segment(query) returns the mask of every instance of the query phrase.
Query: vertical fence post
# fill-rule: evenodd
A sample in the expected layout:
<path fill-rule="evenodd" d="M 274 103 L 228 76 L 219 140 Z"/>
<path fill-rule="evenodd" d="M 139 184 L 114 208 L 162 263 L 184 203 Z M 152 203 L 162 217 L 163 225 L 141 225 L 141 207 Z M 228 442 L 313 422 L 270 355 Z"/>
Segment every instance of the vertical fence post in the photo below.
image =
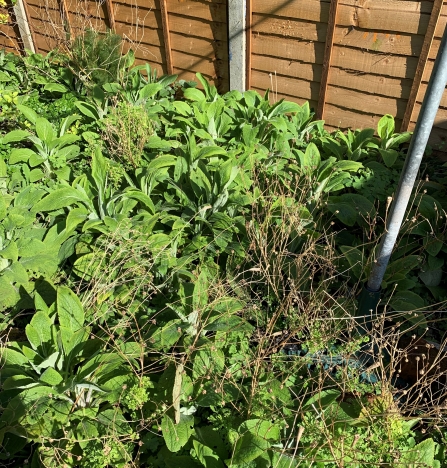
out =
<path fill-rule="evenodd" d="M 253 0 L 247 0 L 246 23 L 246 89 L 251 89 L 252 62 L 252 14 L 253 10 L 252 3 Z"/>
<path fill-rule="evenodd" d="M 69 37 L 72 38 L 72 30 L 71 25 L 69 19 L 69 13 L 67 5 L 66 0 L 60 0 L 60 4 L 59 5 L 61 18 L 64 24 L 65 29 L 66 33 L 68 33 Z"/>
<path fill-rule="evenodd" d="M 164 42 L 165 55 L 166 57 L 167 73 L 171 75 L 174 73 L 171 44 L 170 37 L 169 23 L 167 5 L 166 0 L 160 0 L 160 5 L 162 21 L 163 36 Z"/>
<path fill-rule="evenodd" d="M 35 39 L 34 32 L 31 27 L 29 23 L 29 16 L 27 6 L 24 0 L 17 0 L 17 2 L 13 7 L 22 42 L 25 49 L 30 51 L 34 53 L 37 51 L 37 47 Z"/>
<path fill-rule="evenodd" d="M 228 17 L 229 39 L 229 61 L 230 83 L 230 90 L 237 90 L 244 93 L 246 87 L 246 30 L 246 4 L 245 0 L 228 0 Z"/>
<path fill-rule="evenodd" d="M 406 108 L 401 127 L 401 132 L 407 131 L 410 124 L 412 115 L 417 99 L 418 94 L 427 62 L 430 49 L 433 41 L 434 35 L 441 11 L 443 3 L 443 0 L 435 0 L 433 6 L 428 26 L 426 32 L 423 44 L 419 58 Z"/>
<path fill-rule="evenodd" d="M 115 20 L 113 9 L 113 7 L 112 0 L 106 0 L 106 5 L 107 13 L 109 24 L 110 29 L 114 32 L 116 31 Z"/>
<path fill-rule="evenodd" d="M 338 0 L 331 0 L 329 12 L 328 24 L 327 31 L 324 54 L 320 87 L 319 97 L 317 111 L 317 118 L 320 120 L 324 119 L 324 108 L 326 100 L 327 87 L 329 79 L 329 75 L 333 46 L 337 16 Z"/>

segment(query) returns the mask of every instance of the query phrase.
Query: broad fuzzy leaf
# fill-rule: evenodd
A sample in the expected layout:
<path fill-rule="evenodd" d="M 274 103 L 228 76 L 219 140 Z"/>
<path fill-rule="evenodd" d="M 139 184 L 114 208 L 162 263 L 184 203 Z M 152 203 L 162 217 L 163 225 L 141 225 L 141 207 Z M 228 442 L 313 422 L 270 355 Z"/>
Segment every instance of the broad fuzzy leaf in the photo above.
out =
<path fill-rule="evenodd" d="M 78 297 L 67 287 L 62 286 L 57 289 L 57 311 L 60 325 L 65 328 L 73 332 L 75 332 L 83 327 L 85 315 L 82 305 Z"/>

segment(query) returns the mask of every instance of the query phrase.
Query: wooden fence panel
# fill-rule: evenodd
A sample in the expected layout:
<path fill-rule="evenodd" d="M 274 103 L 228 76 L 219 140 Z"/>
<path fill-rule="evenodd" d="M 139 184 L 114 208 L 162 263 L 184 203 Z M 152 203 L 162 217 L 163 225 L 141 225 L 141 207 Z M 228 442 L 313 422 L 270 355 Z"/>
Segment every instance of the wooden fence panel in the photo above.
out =
<path fill-rule="evenodd" d="M 447 0 L 247 0 L 247 35 L 248 55 L 247 87 L 263 92 L 270 87 L 272 101 L 283 97 L 300 103 L 309 100 L 315 111 L 319 108 L 329 128 L 365 127 L 374 126 L 383 114 L 390 112 L 404 128 L 413 129 L 424 97 L 443 33 L 447 25 Z M 27 14 L 37 51 L 45 52 L 65 40 L 67 31 L 75 35 L 90 27 L 101 30 L 112 28 L 125 39 L 124 51 L 132 48 L 136 53 L 137 62 L 148 62 L 162 74 L 172 71 L 184 79 L 195 80 L 195 72 L 200 72 L 223 92 L 228 91 L 229 79 L 227 16 L 228 0 L 26 0 Z M 13 21 L 0 25 L 0 47 L 16 51 L 23 48 Z M 434 129 L 432 141 L 445 142 L 447 131 L 447 95 L 443 96 Z"/>

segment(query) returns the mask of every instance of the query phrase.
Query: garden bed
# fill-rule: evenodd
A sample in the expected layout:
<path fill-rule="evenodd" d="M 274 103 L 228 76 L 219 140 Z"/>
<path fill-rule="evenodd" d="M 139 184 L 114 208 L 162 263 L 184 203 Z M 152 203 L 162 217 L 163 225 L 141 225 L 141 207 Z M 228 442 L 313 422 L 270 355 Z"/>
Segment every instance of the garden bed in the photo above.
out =
<path fill-rule="evenodd" d="M 402 230 L 383 283 L 383 295 L 373 331 L 363 336 L 356 325 L 357 296 L 368 275 L 403 164 L 410 134 L 395 133 L 393 116 L 384 115 L 376 129 L 328 132 L 306 103 L 274 102 L 254 91 L 219 93 L 198 73 L 198 83 L 178 81 L 176 76 L 156 77 L 149 65 L 133 66 L 133 53 L 94 63 L 54 52 L 44 57 L 33 53 L 24 58 L 0 53 L 0 301 L 2 341 L 0 458 L 7 467 L 184 467 L 413 466 L 444 466 L 444 361 L 428 344 L 441 344 L 445 333 L 446 274 L 446 169 L 442 162 L 428 155 L 423 163 Z M 358 359 L 367 353 L 368 366 Z M 414 352 L 422 345 L 428 353 Z"/>

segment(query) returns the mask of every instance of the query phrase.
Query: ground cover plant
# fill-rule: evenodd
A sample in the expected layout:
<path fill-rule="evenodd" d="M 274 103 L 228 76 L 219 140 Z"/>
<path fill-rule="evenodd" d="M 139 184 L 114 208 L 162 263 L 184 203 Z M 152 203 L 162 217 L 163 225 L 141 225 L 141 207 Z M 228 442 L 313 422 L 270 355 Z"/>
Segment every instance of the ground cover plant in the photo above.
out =
<path fill-rule="evenodd" d="M 328 132 L 306 103 L 273 102 L 253 91 L 219 93 L 198 73 L 197 83 L 180 81 L 174 76 L 159 77 L 148 65 L 134 66 L 132 53 L 118 55 L 119 37 L 89 32 L 70 58 L 55 51 L 45 56 L 0 54 L 0 306 L 1 322 L 0 461 L 7 467 L 240 467 L 445 466 L 445 363 L 436 347 L 444 347 L 446 287 L 446 168 L 433 157 L 422 169 L 383 286 L 384 291 L 374 328 L 366 333 L 356 324 L 357 295 L 366 280 L 400 174 L 411 135 L 395 133 L 393 116 L 385 115 L 375 129 Z"/>

